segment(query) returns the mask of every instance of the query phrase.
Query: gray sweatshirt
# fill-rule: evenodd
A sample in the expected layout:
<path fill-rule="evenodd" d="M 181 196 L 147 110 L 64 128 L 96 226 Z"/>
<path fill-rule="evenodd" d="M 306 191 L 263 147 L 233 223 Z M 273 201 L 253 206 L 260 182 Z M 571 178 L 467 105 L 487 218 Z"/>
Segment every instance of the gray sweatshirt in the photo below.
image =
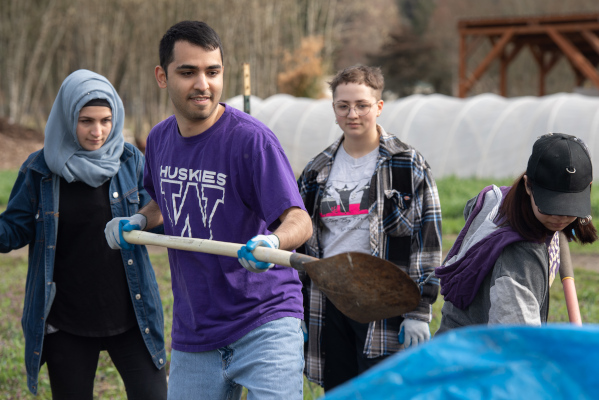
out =
<path fill-rule="evenodd" d="M 495 263 L 493 269 L 484 280 L 471 304 L 463 310 L 456 307 L 449 301 L 444 302 L 441 324 L 437 334 L 459 327 L 478 324 L 521 324 L 538 326 L 547 321 L 549 305 L 549 254 L 545 243 L 538 243 L 519 241 L 506 246 Z M 465 209 L 465 218 L 469 215 L 476 198 L 468 202 Z M 470 231 L 476 231 L 483 222 L 482 218 L 473 222 Z"/>

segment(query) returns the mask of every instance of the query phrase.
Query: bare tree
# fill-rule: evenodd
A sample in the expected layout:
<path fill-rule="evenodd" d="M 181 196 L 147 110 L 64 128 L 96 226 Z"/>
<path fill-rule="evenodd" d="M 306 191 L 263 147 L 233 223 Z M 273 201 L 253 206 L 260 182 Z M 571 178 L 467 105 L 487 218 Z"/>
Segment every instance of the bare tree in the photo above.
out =
<path fill-rule="evenodd" d="M 408 14 L 418 2 L 411 0 L 372 0 L 368 2 L 328 0 L 223 0 L 215 2 L 183 0 L 106 0 L 99 2 L 88 0 L 0 0 L 0 85 L 0 117 L 8 117 L 13 121 L 42 127 L 61 83 L 67 75 L 77 69 L 86 68 L 105 75 L 113 83 L 123 99 L 127 115 L 126 125 L 138 138 L 143 139 L 153 125 L 172 113 L 170 101 L 166 92 L 157 87 L 153 73 L 158 61 L 158 43 L 167 28 L 178 21 L 188 19 L 207 21 L 221 36 L 225 52 L 225 99 L 242 93 L 242 63 L 251 63 L 252 94 L 265 98 L 277 92 L 277 75 L 284 71 L 283 56 L 301 48 L 302 40 L 309 37 L 323 38 L 320 55 L 324 75 L 351 64 L 372 62 L 367 55 L 389 42 L 391 32 L 401 32 L 407 20 L 400 13 Z M 421 36 L 437 49 L 432 63 L 451 76 L 444 81 L 454 81 L 457 68 L 457 40 L 456 23 L 459 18 L 510 15 L 596 11 L 596 0 L 544 0 L 481 0 L 474 2 L 463 0 L 426 0 L 435 6 L 429 27 Z M 525 90 L 533 64 L 530 58 L 522 57 L 510 69 L 510 79 Z M 564 87 L 565 74 L 571 75 L 566 62 L 562 61 L 549 76 L 548 91 Z M 487 81 L 481 81 L 473 93 L 491 89 L 494 77 L 490 74 Z M 404 61 L 411 66 L 411 60 L 408 56 Z M 412 22 L 421 18 L 415 13 Z"/>

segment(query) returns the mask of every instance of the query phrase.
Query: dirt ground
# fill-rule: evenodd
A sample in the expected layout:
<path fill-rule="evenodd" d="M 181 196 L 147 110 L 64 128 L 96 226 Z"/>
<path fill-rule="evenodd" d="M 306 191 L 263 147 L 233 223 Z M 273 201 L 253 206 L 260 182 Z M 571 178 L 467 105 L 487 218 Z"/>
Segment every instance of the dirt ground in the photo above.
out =
<path fill-rule="evenodd" d="M 574 268 L 578 268 L 596 271 L 599 271 L 599 254 L 572 254 L 572 261 Z"/>
<path fill-rule="evenodd" d="M 40 149 L 43 147 L 44 138 L 43 133 L 14 124 L 9 123 L 6 118 L 0 118 L 0 169 L 18 169 L 31 153 Z"/>
<path fill-rule="evenodd" d="M 0 118 L 0 169 L 18 169 L 25 160 L 29 154 L 42 148 L 44 138 L 43 133 L 30 129 L 11 124 L 4 118 Z M 599 254 L 595 255 L 591 254 L 572 254 L 574 268 L 591 269 L 589 270 L 599 271 Z M 18 257 L 27 255 L 27 247 L 22 249 L 8 253 L 8 255 Z M 148 246 L 150 253 L 156 253 L 165 252 L 167 249 L 160 247 Z"/>

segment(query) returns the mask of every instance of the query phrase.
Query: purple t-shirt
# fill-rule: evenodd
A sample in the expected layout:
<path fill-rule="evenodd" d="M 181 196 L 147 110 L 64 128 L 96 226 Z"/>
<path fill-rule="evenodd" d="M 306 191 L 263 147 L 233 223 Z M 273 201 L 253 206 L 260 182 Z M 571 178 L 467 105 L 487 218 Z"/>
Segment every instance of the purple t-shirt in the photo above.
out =
<path fill-rule="evenodd" d="M 265 125 L 248 115 L 226 105 L 225 112 L 211 128 L 197 136 L 185 138 L 180 135 L 175 117 L 171 116 L 154 127 L 148 136 L 145 163 L 144 186 L 153 199 L 158 203 L 164 219 L 165 234 L 206 239 L 244 244 L 257 234 L 268 234 L 279 225 L 279 216 L 287 209 L 294 206 L 305 209 L 290 165 L 276 137 Z M 297 272 L 293 268 L 277 266 L 263 273 L 252 273 L 243 268 L 236 258 L 202 253 L 169 249 L 169 258 L 174 302 L 172 336 L 172 346 L 175 350 L 190 352 L 209 351 L 231 344 L 253 329 L 275 319 L 288 316 L 303 318 L 301 287 Z"/>

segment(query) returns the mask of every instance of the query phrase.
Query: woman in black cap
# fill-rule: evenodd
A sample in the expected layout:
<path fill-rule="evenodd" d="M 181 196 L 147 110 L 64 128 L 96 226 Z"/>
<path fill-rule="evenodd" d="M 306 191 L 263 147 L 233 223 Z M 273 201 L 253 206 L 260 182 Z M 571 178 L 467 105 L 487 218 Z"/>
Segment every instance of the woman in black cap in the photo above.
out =
<path fill-rule="evenodd" d="M 22 322 L 25 339 L 25 359 L 28 387 L 34 395 L 38 390 L 38 377 L 41 364 L 47 363 L 53 399 L 92 399 L 94 382 L 100 351 L 106 350 L 123 379 L 128 398 L 148 400 L 166 399 L 166 383 L 163 311 L 156 280 L 145 246 L 134 246 L 130 249 L 112 250 L 105 241 L 104 226 L 114 217 L 132 216 L 151 199 L 143 187 L 143 155 L 123 138 L 124 107 L 115 89 L 105 77 L 86 70 L 78 70 L 69 75 L 62 84 L 46 124 L 44 148 L 30 155 L 20 169 L 5 212 L 0 215 L 0 252 L 7 252 L 29 244 L 29 264 Z"/>
<path fill-rule="evenodd" d="M 441 292 L 445 299 L 439 333 L 463 326 L 479 324 L 521 324 L 537 326 L 547 321 L 549 301 L 549 288 L 559 268 L 559 232 L 563 231 L 566 238 L 583 243 L 591 243 L 597 240 L 597 232 L 591 221 L 590 191 L 592 180 L 592 166 L 589 151 L 582 140 L 574 136 L 556 133 L 542 136 L 535 142 L 526 172 L 519 176 L 511 187 L 489 186 L 467 203 L 464 212 L 466 224 L 446 258 L 445 263 L 434 272 L 441 280 Z"/>

